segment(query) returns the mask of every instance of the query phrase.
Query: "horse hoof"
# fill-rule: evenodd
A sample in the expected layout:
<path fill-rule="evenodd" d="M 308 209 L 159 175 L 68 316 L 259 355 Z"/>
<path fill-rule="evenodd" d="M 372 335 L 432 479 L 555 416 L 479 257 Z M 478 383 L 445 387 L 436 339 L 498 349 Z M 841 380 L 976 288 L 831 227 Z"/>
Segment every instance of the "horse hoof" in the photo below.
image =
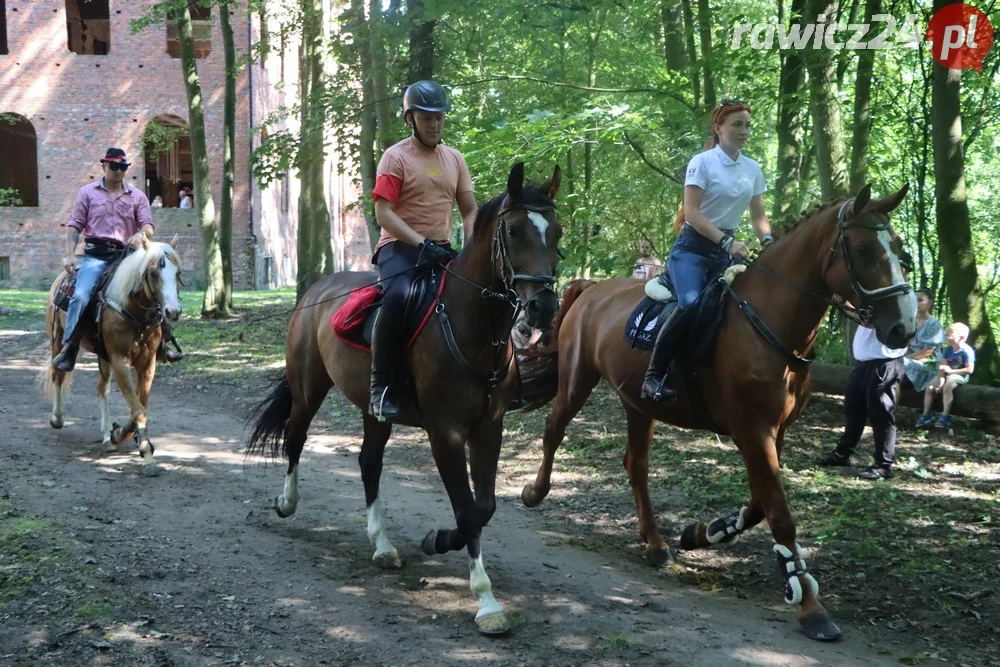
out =
<path fill-rule="evenodd" d="M 280 500 L 280 495 L 279 497 L 275 497 L 273 506 L 276 513 L 280 518 L 284 519 L 289 517 L 293 515 L 295 511 L 294 507 L 286 513 L 281 509 Z"/>
<path fill-rule="evenodd" d="M 536 492 L 533 484 L 526 484 L 523 489 L 521 495 L 522 503 L 529 508 L 533 508 L 540 504 L 544 497 L 545 496 Z"/>
<path fill-rule="evenodd" d="M 376 566 L 382 569 L 386 569 L 390 570 L 395 569 L 401 569 L 403 566 L 402 560 L 399 556 L 397 551 L 393 550 L 394 551 L 374 555 L 373 561 Z"/>
<path fill-rule="evenodd" d="M 54 429 L 60 429 L 64 427 L 64 422 L 61 417 L 57 418 L 53 417 L 50 417 L 50 426 Z"/>
<path fill-rule="evenodd" d="M 437 530 L 431 530 L 424 538 L 421 544 L 421 549 L 423 553 L 429 556 L 437 555 L 435 545 Z"/>
<path fill-rule="evenodd" d="M 663 548 L 647 548 L 645 557 L 649 565 L 658 568 L 674 566 L 675 562 L 668 546 Z"/>
<path fill-rule="evenodd" d="M 800 627 L 803 633 L 811 639 L 822 641 L 834 641 L 840 638 L 842 632 L 828 613 L 819 611 L 808 615 L 799 619 Z"/>
<path fill-rule="evenodd" d="M 697 522 L 686 527 L 682 534 L 680 542 L 681 548 L 685 550 L 694 550 L 700 548 L 698 539 L 699 529 L 707 529 L 706 525 L 702 522 Z"/>
<path fill-rule="evenodd" d="M 156 477 L 160 475 L 162 471 L 156 464 L 150 463 L 142 466 L 141 473 L 142 477 Z"/>
<path fill-rule="evenodd" d="M 504 612 L 500 611 L 489 614 L 476 618 L 476 623 L 478 631 L 482 634 L 488 636 L 499 636 L 506 635 L 511 629 L 511 625 Z"/>

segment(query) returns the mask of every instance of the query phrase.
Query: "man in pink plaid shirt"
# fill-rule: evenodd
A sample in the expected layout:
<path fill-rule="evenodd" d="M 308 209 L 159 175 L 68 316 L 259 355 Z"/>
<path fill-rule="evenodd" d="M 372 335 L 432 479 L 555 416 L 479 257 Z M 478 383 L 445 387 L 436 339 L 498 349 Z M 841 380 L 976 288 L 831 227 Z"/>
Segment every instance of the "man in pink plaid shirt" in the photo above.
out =
<path fill-rule="evenodd" d="M 76 273 L 76 286 L 67 311 L 67 320 L 60 353 L 53 360 L 53 367 L 68 373 L 74 369 L 82 335 L 79 325 L 81 317 L 88 305 L 98 282 L 107 265 L 121 257 L 130 238 L 140 233 L 148 237 L 153 236 L 155 225 L 146 194 L 125 184 L 125 174 L 130 164 L 122 148 L 109 148 L 101 162 L 104 175 L 101 180 L 80 188 L 70 219 L 64 224 L 69 228 L 66 239 L 66 255 L 63 261 L 64 269 L 71 274 Z M 168 328 L 164 333 L 161 351 L 168 362 L 182 359 L 180 352 L 166 348 L 165 341 L 173 339 Z M 75 251 L 82 235 L 84 239 L 84 255 L 77 268 Z"/>

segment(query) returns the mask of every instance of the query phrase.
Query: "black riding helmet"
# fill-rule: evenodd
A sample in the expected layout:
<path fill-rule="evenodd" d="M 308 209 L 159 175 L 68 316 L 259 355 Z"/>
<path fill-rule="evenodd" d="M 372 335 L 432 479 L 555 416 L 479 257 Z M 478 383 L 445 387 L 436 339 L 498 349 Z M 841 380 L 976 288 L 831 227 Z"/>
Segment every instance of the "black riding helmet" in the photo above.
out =
<path fill-rule="evenodd" d="M 452 107 L 444 90 L 438 83 L 428 80 L 421 80 L 410 85 L 406 90 L 403 97 L 403 107 L 404 115 L 413 108 L 429 112 L 448 112 Z"/>

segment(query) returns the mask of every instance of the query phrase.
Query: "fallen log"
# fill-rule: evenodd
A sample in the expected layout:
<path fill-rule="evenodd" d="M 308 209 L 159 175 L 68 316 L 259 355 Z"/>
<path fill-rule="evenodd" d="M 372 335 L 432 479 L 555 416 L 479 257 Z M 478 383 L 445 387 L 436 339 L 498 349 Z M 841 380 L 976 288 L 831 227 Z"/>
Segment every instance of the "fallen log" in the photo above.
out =
<path fill-rule="evenodd" d="M 993 425 L 1000 423 L 1000 389 L 986 386 L 969 384 L 961 386 L 956 390 L 952 413 L 958 416 L 974 418 Z M 846 365 L 817 362 L 811 365 L 812 391 L 837 395 L 843 395 L 851 367 Z M 899 404 L 918 409 L 923 407 L 923 392 L 916 392 L 908 380 L 904 380 L 901 386 Z M 940 412 L 941 406 L 939 397 L 935 397 L 934 412 Z"/>

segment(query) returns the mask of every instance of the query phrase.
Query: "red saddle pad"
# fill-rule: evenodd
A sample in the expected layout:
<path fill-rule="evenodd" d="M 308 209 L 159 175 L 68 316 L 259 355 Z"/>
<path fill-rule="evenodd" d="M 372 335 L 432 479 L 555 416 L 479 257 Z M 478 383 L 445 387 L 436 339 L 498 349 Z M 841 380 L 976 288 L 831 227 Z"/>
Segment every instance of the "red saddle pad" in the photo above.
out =
<path fill-rule="evenodd" d="M 380 294 L 377 285 L 371 285 L 353 291 L 343 305 L 330 317 L 330 323 L 336 333 L 345 336 L 356 336 L 361 334 L 371 306 L 378 300 Z"/>

